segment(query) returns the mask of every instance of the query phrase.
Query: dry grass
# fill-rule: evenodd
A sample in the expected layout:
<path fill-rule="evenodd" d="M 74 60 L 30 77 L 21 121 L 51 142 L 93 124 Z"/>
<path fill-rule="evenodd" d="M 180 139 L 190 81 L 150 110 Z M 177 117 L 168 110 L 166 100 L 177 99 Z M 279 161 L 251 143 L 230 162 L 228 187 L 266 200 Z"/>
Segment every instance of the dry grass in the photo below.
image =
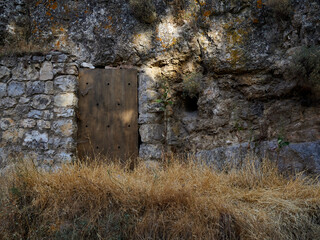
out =
<path fill-rule="evenodd" d="M 50 173 L 37 170 L 33 165 L 24 163 L 18 166 L 13 172 L 2 179 L 2 198 L 0 208 L 0 239 L 7 239 L 260 239 L 320 239 L 320 186 L 318 181 L 298 175 L 291 178 L 280 175 L 277 168 L 267 161 L 257 164 L 250 160 L 240 168 L 230 168 L 218 172 L 205 165 L 197 164 L 190 160 L 186 161 L 171 159 L 157 168 L 148 168 L 140 162 L 132 171 L 120 164 L 89 164 L 78 163 L 63 166 L 60 170 Z"/>
<path fill-rule="evenodd" d="M 291 0 L 267 0 L 265 4 L 265 5 L 269 7 L 273 10 L 276 17 L 283 18 L 289 18 L 289 17 L 292 13 L 293 10 L 292 9 Z"/>
<path fill-rule="evenodd" d="M 0 57 L 5 56 L 14 56 L 18 55 L 18 56 L 26 54 L 39 53 L 46 53 L 53 49 L 48 46 L 41 45 L 38 43 L 39 44 L 32 42 L 28 42 L 24 40 L 16 40 L 5 44 L 4 46 L 0 46 Z"/>
<path fill-rule="evenodd" d="M 152 24 L 157 18 L 156 8 L 154 2 L 151 0 L 129 0 L 129 4 L 133 14 L 134 14 L 135 17 L 146 23 Z"/>

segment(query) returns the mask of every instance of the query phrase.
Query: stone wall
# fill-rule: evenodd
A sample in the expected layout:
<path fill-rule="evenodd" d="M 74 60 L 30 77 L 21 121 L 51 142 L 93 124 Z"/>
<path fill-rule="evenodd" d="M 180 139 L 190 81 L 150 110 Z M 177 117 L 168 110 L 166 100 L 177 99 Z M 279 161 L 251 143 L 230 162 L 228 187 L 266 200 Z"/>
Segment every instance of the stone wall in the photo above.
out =
<path fill-rule="evenodd" d="M 146 159 L 153 159 L 153 160 L 161 158 L 164 148 L 164 137 L 165 137 L 163 113 L 164 112 L 160 111 L 159 104 L 156 103 L 156 99 L 160 99 L 160 95 L 157 90 L 157 82 L 153 76 L 154 72 L 150 69 L 142 69 L 139 74 L 139 89 L 138 93 L 139 107 L 139 132 L 141 140 L 141 144 L 139 148 L 139 157 Z"/>
<path fill-rule="evenodd" d="M 1 59 L 0 68 L 0 167 L 6 166 L 11 159 L 33 159 L 37 166 L 48 167 L 64 162 L 70 162 L 74 156 L 75 150 L 75 138 L 77 126 L 75 119 L 75 111 L 77 104 L 77 99 L 76 95 L 77 87 L 78 66 L 74 61 L 75 59 L 65 54 L 57 52 L 53 52 L 46 55 L 32 55 L 21 57 L 5 57 Z"/>
<path fill-rule="evenodd" d="M 159 104 L 155 101 L 161 97 L 161 90 L 159 86 L 159 77 L 162 72 L 161 68 L 143 68 L 139 75 L 139 131 L 141 139 L 140 152 L 140 158 L 156 160 L 161 157 L 165 149 L 170 152 L 195 154 L 200 161 L 212 162 L 218 167 L 229 161 L 241 161 L 251 154 L 261 157 L 266 157 L 278 161 L 280 167 L 284 170 L 302 170 L 312 173 L 320 171 L 320 107 L 318 103 L 305 106 L 299 96 L 286 95 L 295 86 L 284 80 L 276 80 L 272 75 L 261 73 L 257 76 L 248 74 L 209 76 L 202 76 L 199 96 L 195 100 L 196 108 L 190 110 L 186 105 L 190 104 L 183 96 L 180 83 L 172 83 L 171 90 L 173 105 L 168 107 L 168 117 L 167 124 L 165 124 L 164 113 Z M 273 82 L 271 86 L 269 81 Z"/>
<path fill-rule="evenodd" d="M 65 0 L 61 1 L 41 0 L 5 0 L 0 3 L 0 27 L 1 45 L 10 50 L 11 45 L 6 43 L 26 40 L 34 46 L 47 47 L 75 55 L 79 64 L 86 62 L 82 66 L 109 67 L 129 66 L 140 69 L 139 82 L 139 130 L 141 139 L 140 157 L 157 160 L 161 155 L 165 142 L 169 151 L 180 153 L 193 152 L 202 159 L 218 163 L 237 157 L 242 159 L 250 149 L 262 156 L 268 155 L 294 168 L 310 171 L 319 171 L 320 155 L 320 99 L 310 101 L 310 91 L 301 88 L 298 77 L 290 77 L 290 66 L 295 55 L 303 48 L 312 46 L 320 47 L 320 4 L 318 0 L 290 0 L 285 8 L 270 4 L 265 0 L 155 0 L 148 2 L 153 6 L 150 10 L 149 16 L 141 16 L 127 0 L 92 1 L 88 0 L 79 1 Z M 167 124 L 160 106 L 154 101 L 162 95 L 159 83 L 163 79 L 169 83 L 173 104 L 170 108 Z M 5 95 L 1 99 L 5 106 L 21 106 L 20 97 L 8 97 L 9 83 L 4 80 L 14 67 L 7 66 L 8 70 L 3 67 L 1 80 Z M 195 80 L 197 88 L 195 98 L 186 97 L 185 85 L 187 80 L 194 73 L 200 74 Z M 27 129 L 22 128 L 19 140 L 23 142 Z M 34 70 L 26 68 L 25 73 L 32 75 Z M 54 94 L 49 105 L 54 109 Z M 17 144 L 17 151 L 26 146 Z M 34 108 L 31 104 L 34 100 L 30 99 L 30 108 Z M 48 138 L 48 152 L 51 145 Z"/>

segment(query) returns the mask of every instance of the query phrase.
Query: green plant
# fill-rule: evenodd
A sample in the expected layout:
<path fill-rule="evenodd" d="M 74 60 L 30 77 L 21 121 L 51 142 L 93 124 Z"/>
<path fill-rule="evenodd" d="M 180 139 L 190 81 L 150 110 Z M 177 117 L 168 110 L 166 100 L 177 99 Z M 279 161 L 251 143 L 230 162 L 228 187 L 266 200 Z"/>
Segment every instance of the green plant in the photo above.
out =
<path fill-rule="evenodd" d="M 287 146 L 291 143 L 288 141 L 286 141 L 284 137 L 279 136 L 277 140 L 277 146 L 279 150 L 286 146 Z"/>
<path fill-rule="evenodd" d="M 283 19 L 288 18 L 292 12 L 291 0 L 267 0 L 265 4 L 266 6 L 270 7 L 273 11 L 275 16 Z"/>
<path fill-rule="evenodd" d="M 156 99 L 156 102 L 161 104 L 161 105 L 160 109 L 165 112 L 166 110 L 167 112 L 167 108 L 169 105 L 173 105 L 173 103 L 171 95 L 171 89 L 169 83 L 165 80 L 161 79 L 159 83 L 160 87 L 160 94 L 161 94 L 159 99 Z"/>
<path fill-rule="evenodd" d="M 157 17 L 155 5 L 152 0 L 130 0 L 129 3 L 133 13 L 135 17 L 144 22 L 149 23 L 153 23 L 156 19 Z"/>
<path fill-rule="evenodd" d="M 303 47 L 293 55 L 291 63 L 289 67 L 289 74 L 288 72 L 289 78 L 297 81 L 298 85 L 301 89 L 299 90 L 305 90 L 312 93 L 314 98 L 319 99 L 320 91 L 320 46 L 313 46 L 309 47 Z"/>
<path fill-rule="evenodd" d="M 279 136 L 277 139 L 277 148 L 275 149 L 276 151 L 276 155 L 277 153 L 276 157 L 277 163 L 279 163 L 279 159 L 281 148 L 282 150 L 285 146 L 289 146 L 290 142 L 286 140 L 283 136 Z"/>
<path fill-rule="evenodd" d="M 168 107 L 172 105 L 173 105 L 173 103 L 171 95 L 172 94 L 171 89 L 169 83 L 165 79 L 161 79 L 159 83 L 160 84 L 160 88 L 159 90 L 160 94 L 160 98 L 155 100 L 155 101 L 161 105 L 160 108 L 160 110 L 164 112 L 164 125 L 165 123 L 164 130 L 165 128 L 164 137 L 165 148 L 167 148 L 167 141 L 168 123 L 168 115 L 169 111 Z"/>
<path fill-rule="evenodd" d="M 192 73 L 188 75 L 183 76 L 183 83 L 182 81 L 183 87 L 183 96 L 187 96 L 191 98 L 196 98 L 198 95 L 200 91 L 200 80 L 203 76 L 202 73 L 196 72 L 197 73 Z"/>

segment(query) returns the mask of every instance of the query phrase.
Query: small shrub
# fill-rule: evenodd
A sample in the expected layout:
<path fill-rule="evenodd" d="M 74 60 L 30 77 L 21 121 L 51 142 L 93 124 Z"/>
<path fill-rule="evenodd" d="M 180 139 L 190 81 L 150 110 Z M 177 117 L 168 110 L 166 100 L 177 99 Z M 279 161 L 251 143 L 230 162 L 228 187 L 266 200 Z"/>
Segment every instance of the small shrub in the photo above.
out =
<path fill-rule="evenodd" d="M 289 18 L 290 14 L 292 13 L 291 0 L 266 0 L 268 1 L 264 4 L 269 7 L 273 10 L 273 11 L 276 17 L 283 18 Z"/>
<path fill-rule="evenodd" d="M 320 46 L 313 46 L 311 47 L 302 47 L 300 51 L 299 51 L 294 55 L 291 63 L 289 67 L 289 74 L 288 72 L 290 78 L 297 81 L 300 91 L 307 92 L 305 97 L 309 97 L 313 100 L 317 100 L 320 99 Z"/>
<path fill-rule="evenodd" d="M 203 76 L 201 73 L 192 73 L 188 75 L 185 75 L 183 78 L 182 87 L 183 91 L 182 96 L 186 112 L 194 112 L 198 110 L 198 101 L 200 90 L 200 81 Z"/>
<path fill-rule="evenodd" d="M 200 79 L 204 76 L 200 73 L 192 73 L 183 77 L 183 83 L 182 81 L 183 87 L 183 95 L 191 98 L 195 98 L 199 96 L 198 95 L 200 91 L 200 82 L 199 84 Z"/>
<path fill-rule="evenodd" d="M 39 44 L 31 42 L 32 41 L 28 42 L 24 40 L 18 40 L 7 43 L 3 46 L 0 46 L 0 57 L 4 56 L 21 55 L 33 53 L 45 53 L 50 51 L 51 50 L 50 46 L 39 45 Z"/>
<path fill-rule="evenodd" d="M 130 0 L 129 3 L 133 13 L 136 18 L 144 22 L 149 23 L 153 23 L 156 19 L 157 17 L 155 5 L 152 0 Z"/>
<path fill-rule="evenodd" d="M 156 99 L 156 102 L 161 104 L 161 106 L 160 110 L 165 111 L 167 111 L 167 107 L 170 105 L 173 105 L 172 97 L 171 96 L 172 94 L 171 89 L 169 83 L 165 79 L 161 79 L 159 83 L 160 90 L 159 88 L 160 95 L 161 94 L 159 99 Z"/>
<path fill-rule="evenodd" d="M 170 111 L 169 106 L 172 106 L 174 103 L 172 99 L 172 91 L 170 87 L 169 82 L 164 79 L 161 79 L 159 83 L 160 87 L 159 91 L 160 93 L 160 98 L 155 101 L 161 105 L 160 110 L 164 112 L 164 126 L 165 130 L 164 135 L 164 142 L 166 149 L 167 147 L 167 137 L 168 129 L 169 113 Z"/>

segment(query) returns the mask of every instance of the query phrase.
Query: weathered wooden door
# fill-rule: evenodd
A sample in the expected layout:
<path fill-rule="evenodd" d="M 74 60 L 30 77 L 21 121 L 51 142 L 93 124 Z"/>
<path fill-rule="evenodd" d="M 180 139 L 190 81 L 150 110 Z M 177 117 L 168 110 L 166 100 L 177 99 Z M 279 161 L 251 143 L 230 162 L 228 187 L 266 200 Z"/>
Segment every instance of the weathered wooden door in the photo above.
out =
<path fill-rule="evenodd" d="M 131 157 L 136 157 L 138 154 L 138 120 L 137 85 L 137 71 L 133 69 L 81 69 L 79 80 L 79 103 L 78 126 L 78 143 L 77 148 L 79 157 L 94 157 L 98 154 L 113 158 L 118 158 L 125 159 Z"/>

